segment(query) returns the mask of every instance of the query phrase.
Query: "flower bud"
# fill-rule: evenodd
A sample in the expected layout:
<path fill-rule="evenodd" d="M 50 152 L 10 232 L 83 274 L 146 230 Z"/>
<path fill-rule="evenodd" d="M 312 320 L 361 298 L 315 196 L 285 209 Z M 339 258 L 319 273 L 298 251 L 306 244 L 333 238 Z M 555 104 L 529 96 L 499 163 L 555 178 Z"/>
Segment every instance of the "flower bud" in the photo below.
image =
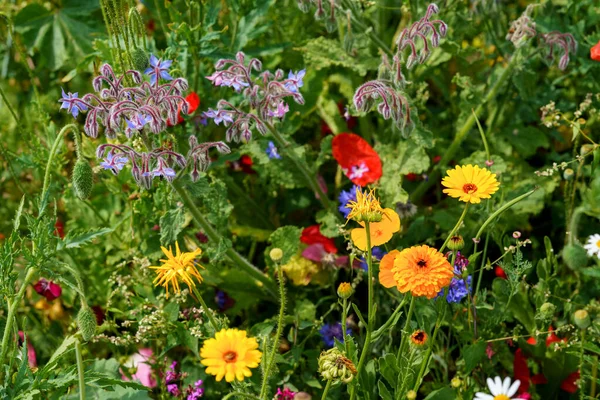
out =
<path fill-rule="evenodd" d="M 411 390 L 407 392 L 406 397 L 407 400 L 415 400 L 417 397 L 417 393 L 413 390 Z"/>
<path fill-rule="evenodd" d="M 562 257 L 565 263 L 570 269 L 575 270 L 579 270 L 583 268 L 587 265 L 588 259 L 587 253 L 583 247 L 577 244 L 569 244 L 564 247 L 562 253 Z"/>
<path fill-rule="evenodd" d="M 80 310 L 77 316 L 77 324 L 82 336 L 83 340 L 87 342 L 94 336 L 96 330 L 97 324 L 96 317 L 92 309 L 85 304 Z"/>
<path fill-rule="evenodd" d="M 422 330 L 417 330 L 412 333 L 410 339 L 412 343 L 412 344 L 416 346 L 416 347 L 420 347 L 424 346 L 427 342 L 428 338 L 428 336 L 426 332 Z"/>
<path fill-rule="evenodd" d="M 556 310 L 556 308 L 554 304 L 547 302 L 543 303 L 539 310 L 541 316 L 545 319 L 551 319 L 553 316 Z"/>
<path fill-rule="evenodd" d="M 457 376 L 455 376 L 451 381 L 451 386 L 454 388 L 458 388 L 462 386 L 462 380 Z"/>
<path fill-rule="evenodd" d="M 591 324 L 591 320 L 589 314 L 586 310 L 582 309 L 580 309 L 575 312 L 573 316 L 573 322 L 581 329 L 587 329 Z"/>
<path fill-rule="evenodd" d="M 574 170 L 570 168 L 566 168 L 563 173 L 563 178 L 566 180 L 571 180 L 574 176 Z"/>
<path fill-rule="evenodd" d="M 463 237 L 459 235 L 457 235 L 450 237 L 450 238 L 447 245 L 448 249 L 455 251 L 461 250 L 464 246 L 464 241 Z"/>
<path fill-rule="evenodd" d="M 278 248 L 274 248 L 270 250 L 269 255 L 269 256 L 273 262 L 277 262 L 281 260 L 283 256 L 283 252 L 282 249 Z"/>
<path fill-rule="evenodd" d="M 93 172 L 91 166 L 83 159 L 78 159 L 75 165 L 73 170 L 72 181 L 73 188 L 76 195 L 79 199 L 83 200 L 87 199 L 90 195 L 93 187 Z"/>
<path fill-rule="evenodd" d="M 350 283 L 346 282 L 342 282 L 338 287 L 337 292 L 338 296 L 343 299 L 348 299 L 353 293 L 353 289 Z"/>
<path fill-rule="evenodd" d="M 139 48 L 136 48 L 132 51 L 131 55 L 133 63 L 134 68 L 138 71 L 142 71 L 142 72 L 149 67 L 149 57 L 147 53 L 143 49 Z"/>
<path fill-rule="evenodd" d="M 355 367 L 351 360 L 344 356 L 344 355 L 338 348 L 333 348 L 321 353 L 318 362 L 320 375 L 326 380 L 334 381 L 333 383 L 340 381 L 344 383 L 349 383 L 357 372 Z"/>

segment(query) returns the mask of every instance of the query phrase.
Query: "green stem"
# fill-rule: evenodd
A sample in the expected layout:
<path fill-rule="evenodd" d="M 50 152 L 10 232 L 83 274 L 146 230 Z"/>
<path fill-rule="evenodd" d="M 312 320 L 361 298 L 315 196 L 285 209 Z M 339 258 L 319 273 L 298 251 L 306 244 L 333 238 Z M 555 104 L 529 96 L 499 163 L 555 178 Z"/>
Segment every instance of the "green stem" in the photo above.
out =
<path fill-rule="evenodd" d="M 483 253 L 482 254 L 482 260 L 479 272 L 476 288 L 475 293 L 473 297 L 474 299 L 477 298 L 477 294 L 478 294 L 482 279 L 486 259 L 490 236 L 489 230 L 486 234 L 486 236 Z M 476 252 L 477 244 L 476 242 L 473 254 L 477 253 Z"/>
<path fill-rule="evenodd" d="M 154 3 L 159 21 L 162 30 L 166 38 L 169 39 L 169 32 L 166 28 L 166 26 L 163 19 L 160 7 L 158 0 L 154 0 Z"/>
<path fill-rule="evenodd" d="M 7 107 L 16 123 L 17 129 L 21 130 L 21 125 L 18 117 L 9 101 L 4 92 L 1 85 L 0 86 L 0 95 L 2 98 L 4 103 Z"/>
<path fill-rule="evenodd" d="M 79 396 L 80 400 L 85 400 L 86 397 L 85 392 L 85 387 L 84 372 L 82 355 L 81 350 L 81 343 L 77 338 L 75 346 L 78 375 L 79 387 Z"/>
<path fill-rule="evenodd" d="M 195 295 L 203 308 L 205 313 L 208 317 L 209 321 L 211 324 L 216 334 L 220 330 L 211 310 L 209 309 L 202 296 L 196 287 L 194 287 L 193 290 L 194 295 Z"/>
<path fill-rule="evenodd" d="M 261 400 L 260 398 L 254 395 L 249 394 L 240 392 L 231 392 L 221 399 L 223 400 L 227 400 L 235 396 L 237 396 L 249 399 L 257 400 Z"/>
<path fill-rule="evenodd" d="M 325 400 L 327 399 L 327 395 L 331 385 L 332 381 L 330 380 L 328 380 L 325 388 L 322 395 L 321 400 Z"/>
<path fill-rule="evenodd" d="M 463 212 L 460 217 L 459 219 L 450 233 L 446 238 L 445 241 L 439 250 L 439 252 L 443 253 L 443 251 L 449 241 L 459 228 L 463 221 L 465 217 L 470 203 L 465 203 L 465 206 Z"/>
<path fill-rule="evenodd" d="M 569 225 L 569 235 L 568 240 L 569 244 L 573 245 L 575 242 L 577 238 L 577 228 L 579 221 L 584 209 L 581 205 L 580 207 L 578 207 L 573 211 Z"/>
<path fill-rule="evenodd" d="M 367 220 L 365 223 L 365 227 L 367 242 L 367 247 L 368 289 L 368 310 L 366 332 L 366 337 L 357 368 L 357 377 L 360 378 L 360 374 L 365 363 L 370 346 L 372 334 L 372 329 L 374 318 L 375 318 L 373 310 L 373 277 L 372 252 L 370 232 L 370 224 Z M 356 394 L 357 382 L 352 386 L 350 400 L 354 399 Z M 345 331 L 345 321 L 341 328 Z"/>
<path fill-rule="evenodd" d="M 343 339 L 346 353 L 346 356 L 349 356 L 350 352 L 349 349 L 349 345 L 347 339 L 347 334 L 346 323 L 347 317 L 348 303 L 346 298 L 343 298 L 342 305 L 343 306 L 342 313 L 342 317 L 341 322 Z"/>
<path fill-rule="evenodd" d="M 221 236 L 202 214 L 196 206 L 193 200 L 185 189 L 180 181 L 176 179 L 171 185 L 180 197 L 182 201 L 191 213 L 197 225 L 201 228 L 211 241 L 215 244 L 219 243 Z M 273 298 L 277 298 L 277 292 L 273 281 L 238 253 L 232 248 L 227 248 L 226 254 L 241 270 L 256 280 L 259 286 L 264 288 L 267 293 Z"/>
<path fill-rule="evenodd" d="M 31 267 L 28 271 L 20 288 L 13 300 L 8 307 L 8 313 L 5 327 L 3 335 L 0 353 L 0 365 L 4 366 L 0 370 L 0 384 L 4 384 L 4 374 L 7 368 L 12 364 L 11 359 L 5 364 L 5 359 L 7 355 L 10 344 L 11 333 L 13 329 L 13 324 L 15 320 L 15 314 L 27 288 L 31 280 L 38 270 L 34 267 Z"/>
<path fill-rule="evenodd" d="M 434 183 L 438 182 L 440 170 L 444 168 L 455 155 L 458 149 L 460 149 L 463 141 L 469 133 L 476 121 L 475 115 L 480 115 L 485 105 L 493 99 L 501 88 L 509 79 L 513 70 L 517 66 L 520 53 L 522 48 L 518 48 L 514 54 L 506 68 L 498 79 L 487 93 L 484 98 L 476 108 L 469 116 L 461 128 L 457 133 L 449 147 L 445 151 L 439 163 L 437 168 L 433 171 L 428 180 L 422 182 L 412 193 L 412 201 L 417 202 Z"/>
<path fill-rule="evenodd" d="M 265 124 L 273 136 L 279 147 L 292 162 L 304 177 L 306 182 L 313 191 L 325 209 L 330 208 L 330 202 L 326 194 L 322 189 L 313 173 L 309 169 L 301 160 L 299 160 L 290 148 L 290 143 L 285 140 L 279 133 L 272 124 L 265 122 Z"/>
<path fill-rule="evenodd" d="M 68 124 L 61 129 L 56 137 L 49 154 L 48 159 L 46 166 L 43 184 L 42 193 L 42 203 L 48 189 L 50 173 L 50 168 L 55 154 L 60 144 L 64 134 L 70 129 L 74 131 L 76 136 L 78 135 L 79 131 L 75 124 Z M 76 141 L 77 144 L 77 138 Z"/>
<path fill-rule="evenodd" d="M 491 156 L 485 134 L 481 125 L 474 110 L 472 109 L 473 114 L 480 133 L 486 154 L 486 160 L 489 161 L 491 160 Z"/>
<path fill-rule="evenodd" d="M 429 363 L 434 343 L 438 333 L 441 322 L 445 315 L 446 311 L 446 306 L 444 302 L 441 303 L 444 308 L 443 313 L 438 312 L 438 316 L 432 337 L 424 359 L 423 359 L 419 373 L 415 382 L 414 391 L 418 392 L 421 382 L 426 368 Z"/>
<path fill-rule="evenodd" d="M 276 352 L 279 346 L 279 340 L 282 333 L 284 322 L 285 306 L 286 302 L 285 293 L 284 278 L 282 268 L 278 265 L 277 269 L 278 271 L 280 303 L 280 310 L 277 325 L 277 329 L 276 334 L 263 376 L 263 380 L 260 395 L 261 399 L 265 398 L 268 387 L 268 382 L 271 370 L 274 363 Z"/>
<path fill-rule="evenodd" d="M 414 309 L 415 303 L 415 297 L 411 295 L 411 303 L 410 303 L 406 321 L 402 331 L 401 343 L 400 344 L 397 355 L 397 361 L 398 359 L 399 361 L 405 346 L 407 342 L 407 338 L 409 334 L 408 330 Z"/>

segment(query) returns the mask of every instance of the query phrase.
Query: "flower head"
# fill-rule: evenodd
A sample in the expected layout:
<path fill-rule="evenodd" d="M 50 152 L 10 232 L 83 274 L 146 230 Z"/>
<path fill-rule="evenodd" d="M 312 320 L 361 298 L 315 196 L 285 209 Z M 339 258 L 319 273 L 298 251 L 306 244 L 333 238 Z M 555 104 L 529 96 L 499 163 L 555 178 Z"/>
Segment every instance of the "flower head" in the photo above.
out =
<path fill-rule="evenodd" d="M 283 388 L 285 389 L 278 388 L 274 400 L 294 400 L 294 398 L 297 393 L 298 392 L 294 392 L 288 388 Z"/>
<path fill-rule="evenodd" d="M 152 121 L 152 118 L 141 113 L 135 113 L 133 118 L 131 120 L 127 119 L 124 120 L 126 120 L 127 128 L 130 130 L 138 130 L 138 131 L 142 130 L 144 126 Z"/>
<path fill-rule="evenodd" d="M 116 175 L 123 169 L 125 165 L 128 161 L 128 158 L 126 157 L 115 156 L 115 153 L 109 152 L 100 165 L 106 170 L 110 170 Z"/>
<path fill-rule="evenodd" d="M 196 285 L 193 278 L 197 279 L 200 284 L 202 282 L 202 278 L 198 271 L 197 266 L 203 267 L 194 261 L 201 253 L 201 249 L 198 248 L 192 252 L 181 252 L 178 244 L 176 241 L 176 255 L 172 254 L 171 246 L 168 250 L 164 247 L 160 247 L 168 259 L 161 259 L 162 266 L 151 266 L 150 268 L 156 270 L 157 276 L 153 282 L 157 286 L 165 286 L 167 299 L 169 295 L 169 283 L 172 287 L 174 292 L 180 293 L 179 280 L 183 281 L 192 291 Z"/>
<path fill-rule="evenodd" d="M 393 234 L 400 230 L 400 221 L 399 217 L 395 211 L 389 208 L 383 209 L 381 220 L 378 222 L 370 222 L 369 225 L 371 247 L 379 246 L 384 244 L 391 240 Z M 364 221 L 358 223 L 363 227 L 352 229 L 351 234 L 352 241 L 357 248 L 363 251 L 367 251 L 367 232 Z"/>
<path fill-rule="evenodd" d="M 346 205 L 350 210 L 346 218 L 348 219 L 353 219 L 358 222 L 362 222 L 366 221 L 371 222 L 376 222 L 381 221 L 384 212 L 379 201 L 375 195 L 373 190 L 367 193 L 361 189 L 356 189 L 356 200 L 350 200 Z"/>
<path fill-rule="evenodd" d="M 303 243 L 308 245 L 317 244 L 323 244 L 324 250 L 330 253 L 337 253 L 337 248 L 334 243 L 333 239 L 327 237 L 323 235 L 320 231 L 320 225 L 312 225 L 303 229 L 300 240 Z"/>
<path fill-rule="evenodd" d="M 278 150 L 274 143 L 272 141 L 268 141 L 268 146 L 266 150 L 266 154 L 268 155 L 269 159 L 280 159 L 282 158 L 280 154 L 279 155 Z"/>
<path fill-rule="evenodd" d="M 600 61 L 600 41 L 590 49 L 590 58 L 595 61 Z"/>
<path fill-rule="evenodd" d="M 521 397 L 512 398 L 512 396 L 516 394 L 518 389 L 520 385 L 520 380 L 515 380 L 511 385 L 511 377 L 506 377 L 503 382 L 499 376 L 496 376 L 494 380 L 487 378 L 487 385 L 492 395 L 480 392 L 477 392 L 474 400 L 522 400 Z"/>
<path fill-rule="evenodd" d="M 231 382 L 235 380 L 242 381 L 247 377 L 253 376 L 250 368 L 258 367 L 262 354 L 258 349 L 258 344 L 256 338 L 247 337 L 247 332 L 243 330 L 233 329 L 223 329 L 215 334 L 215 338 L 211 338 L 205 341 L 200 352 L 201 363 L 206 366 L 206 374 L 215 375 L 217 381 L 221 381 L 225 377 L 226 382 Z"/>
<path fill-rule="evenodd" d="M 361 137 L 352 133 L 340 133 L 333 138 L 332 143 L 332 153 L 345 175 L 356 185 L 363 186 L 376 182 L 382 176 L 382 166 L 380 157 L 374 149 Z"/>
<path fill-rule="evenodd" d="M 320 274 L 321 270 L 316 263 L 300 255 L 293 255 L 286 264 L 281 266 L 282 270 L 295 286 L 305 286 L 312 282 L 314 277 Z"/>
<path fill-rule="evenodd" d="M 125 368 L 135 369 L 135 373 L 130 376 L 134 381 L 138 381 L 146 387 L 153 388 L 156 386 L 156 381 L 153 377 L 152 369 L 153 361 L 153 351 L 149 348 L 141 348 L 136 354 L 132 355 L 124 365 Z M 129 381 L 128 377 L 122 374 L 122 380 Z"/>
<path fill-rule="evenodd" d="M 285 88 L 291 92 L 294 93 L 298 92 L 298 89 L 303 86 L 303 77 L 305 76 L 306 70 L 304 69 L 294 73 L 290 70 L 288 75 L 288 79 L 285 82 Z"/>
<path fill-rule="evenodd" d="M 448 176 L 444 177 L 441 184 L 447 188 L 442 191 L 454 198 L 459 198 L 460 201 L 473 203 L 474 204 L 480 203 L 481 199 L 487 199 L 498 190 L 500 184 L 496 179 L 496 175 L 484 168 L 477 167 L 470 164 L 465 166 L 457 166 L 453 169 L 447 171 Z"/>
<path fill-rule="evenodd" d="M 410 339 L 413 344 L 418 347 L 424 346 L 427 342 L 428 338 L 428 336 L 426 332 L 422 330 L 416 330 L 411 334 Z"/>
<path fill-rule="evenodd" d="M 56 299 L 61 296 L 62 292 L 61 286 L 51 281 L 41 278 L 34 286 L 35 291 L 39 294 L 45 297 L 47 301 L 52 301 Z"/>
<path fill-rule="evenodd" d="M 150 56 L 150 63 L 151 67 L 147 68 L 143 73 L 150 76 L 152 86 L 153 85 L 157 84 L 158 77 L 164 80 L 168 81 L 173 80 L 168 71 L 172 64 L 172 60 L 167 60 L 163 61 L 152 54 Z"/>
<path fill-rule="evenodd" d="M 382 285 L 389 288 L 395 285 L 402 294 L 410 291 L 413 296 L 424 296 L 430 299 L 434 298 L 442 288 L 449 285 L 453 276 L 453 269 L 444 255 L 435 249 L 425 245 L 421 245 L 405 249 L 401 251 L 394 250 L 387 254 L 381 261 L 379 278 Z"/>
<path fill-rule="evenodd" d="M 588 255 L 592 257 L 596 256 L 596 257 L 600 258 L 600 234 L 595 234 L 591 236 L 590 236 L 587 241 L 584 247 L 587 251 Z"/>
<path fill-rule="evenodd" d="M 326 380 L 330 380 L 335 382 L 340 381 L 344 383 L 349 383 L 357 372 L 356 368 L 350 359 L 349 359 L 338 349 L 335 347 L 321 353 L 318 362 L 320 375 Z"/>
<path fill-rule="evenodd" d="M 335 343 L 335 339 L 343 343 L 344 339 L 342 329 L 342 325 L 339 321 L 335 323 L 328 323 L 323 325 L 319 332 L 322 338 L 324 344 L 329 348 L 333 347 Z M 346 334 L 349 335 L 351 334 L 351 329 L 346 327 Z"/>
<path fill-rule="evenodd" d="M 203 386 L 202 388 L 203 382 L 202 380 L 199 380 L 194 383 L 194 386 L 189 385 L 186 391 L 186 400 L 196 400 L 202 397 L 203 397 L 204 391 Z"/>
<path fill-rule="evenodd" d="M 69 92 L 67 95 L 64 91 L 64 89 L 61 89 L 62 93 L 62 99 L 57 100 L 62 103 L 60 109 L 67 109 L 73 116 L 75 119 L 80 111 L 85 111 L 88 109 L 84 102 L 78 99 L 78 92 L 74 93 Z"/>

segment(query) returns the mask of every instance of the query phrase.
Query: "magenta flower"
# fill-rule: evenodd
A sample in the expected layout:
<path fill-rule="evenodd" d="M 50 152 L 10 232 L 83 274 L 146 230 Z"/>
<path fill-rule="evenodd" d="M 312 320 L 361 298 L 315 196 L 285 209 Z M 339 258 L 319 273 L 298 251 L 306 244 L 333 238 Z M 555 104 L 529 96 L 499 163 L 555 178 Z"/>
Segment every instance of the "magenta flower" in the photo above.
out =
<path fill-rule="evenodd" d="M 27 352 L 28 364 L 30 368 L 35 368 L 38 366 L 37 363 L 37 359 L 35 350 L 28 338 L 27 343 Z M 23 331 L 19 331 L 18 333 L 19 337 L 19 345 L 22 346 L 25 340 L 24 332 Z"/>
<path fill-rule="evenodd" d="M 310 244 L 302 253 L 302 256 L 307 259 L 316 262 L 321 263 L 323 266 L 340 267 L 348 263 L 348 256 L 337 256 L 336 254 L 327 252 L 324 247 L 321 243 Z"/>
<path fill-rule="evenodd" d="M 288 388 L 283 388 L 285 389 L 278 388 L 277 392 L 275 396 L 274 400 L 293 400 L 295 396 L 297 393 L 292 391 Z"/>
<path fill-rule="evenodd" d="M 61 286 L 51 281 L 41 278 L 34 286 L 35 291 L 39 294 L 45 297 L 47 301 L 52 301 L 61 296 L 62 292 Z"/>

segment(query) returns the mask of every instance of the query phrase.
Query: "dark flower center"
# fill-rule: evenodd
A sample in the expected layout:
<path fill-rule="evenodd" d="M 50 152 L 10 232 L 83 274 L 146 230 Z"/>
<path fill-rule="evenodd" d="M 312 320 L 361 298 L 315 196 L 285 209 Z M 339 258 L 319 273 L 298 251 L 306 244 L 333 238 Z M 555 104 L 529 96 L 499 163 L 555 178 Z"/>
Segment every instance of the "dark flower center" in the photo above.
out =
<path fill-rule="evenodd" d="M 424 341 L 425 337 L 424 338 L 424 333 L 423 331 L 419 331 L 413 335 L 414 340 L 418 342 L 420 342 Z"/>
<path fill-rule="evenodd" d="M 223 359 L 228 363 L 232 363 L 236 361 L 237 357 L 237 353 L 232 351 L 228 351 L 223 355 Z"/>
<path fill-rule="evenodd" d="M 426 260 L 420 259 L 417 263 L 418 266 L 422 268 L 426 266 L 427 264 Z"/>
<path fill-rule="evenodd" d="M 471 194 L 477 191 L 477 187 L 476 185 L 471 183 L 468 183 L 463 186 L 463 191 L 467 194 Z"/>

